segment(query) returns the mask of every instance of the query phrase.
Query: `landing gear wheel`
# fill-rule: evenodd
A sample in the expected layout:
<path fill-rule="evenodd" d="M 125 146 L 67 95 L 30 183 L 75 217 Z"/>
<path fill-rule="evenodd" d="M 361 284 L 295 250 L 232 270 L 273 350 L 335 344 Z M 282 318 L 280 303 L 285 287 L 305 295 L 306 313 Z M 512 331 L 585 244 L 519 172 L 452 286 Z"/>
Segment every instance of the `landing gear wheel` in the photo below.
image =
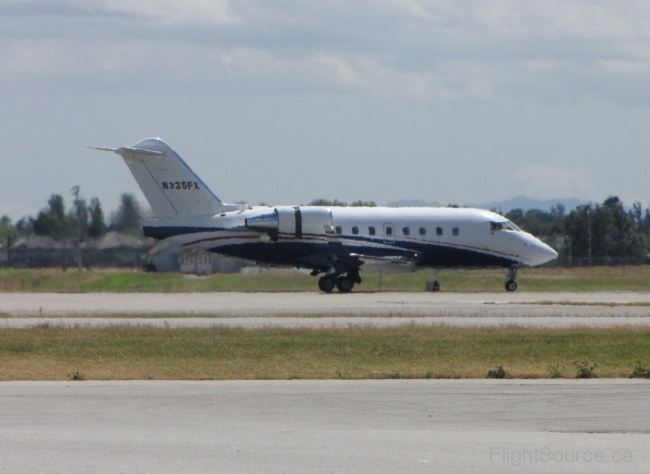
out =
<path fill-rule="evenodd" d="M 518 286 L 516 282 L 511 280 L 510 280 L 505 283 L 505 289 L 509 292 L 515 292 Z"/>
<path fill-rule="evenodd" d="M 351 279 L 346 276 L 340 276 L 336 281 L 336 286 L 339 291 L 343 293 L 346 293 L 351 291 L 354 285 L 354 283 Z"/>
<path fill-rule="evenodd" d="M 438 281 L 436 280 L 431 281 L 431 280 L 426 282 L 426 287 L 425 287 L 427 292 L 436 292 L 440 291 L 440 285 Z"/>
<path fill-rule="evenodd" d="M 320 278 L 318 282 L 318 286 L 320 290 L 327 293 L 331 292 L 334 288 L 336 284 L 334 278 L 327 276 L 325 276 Z"/>

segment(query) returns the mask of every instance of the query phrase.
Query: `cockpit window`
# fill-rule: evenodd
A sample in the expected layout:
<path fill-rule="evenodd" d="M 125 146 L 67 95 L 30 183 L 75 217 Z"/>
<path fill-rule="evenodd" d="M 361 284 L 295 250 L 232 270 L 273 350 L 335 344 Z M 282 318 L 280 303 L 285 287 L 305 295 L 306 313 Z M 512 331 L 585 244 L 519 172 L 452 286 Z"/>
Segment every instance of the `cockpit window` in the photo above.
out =
<path fill-rule="evenodd" d="M 522 231 L 517 225 L 510 221 L 507 221 L 508 225 L 515 231 L 522 232 Z"/>
<path fill-rule="evenodd" d="M 520 231 L 520 229 L 513 223 L 509 221 L 496 222 L 492 221 L 493 222 L 490 222 L 491 231 L 498 231 L 502 230 L 514 232 L 515 231 Z"/>

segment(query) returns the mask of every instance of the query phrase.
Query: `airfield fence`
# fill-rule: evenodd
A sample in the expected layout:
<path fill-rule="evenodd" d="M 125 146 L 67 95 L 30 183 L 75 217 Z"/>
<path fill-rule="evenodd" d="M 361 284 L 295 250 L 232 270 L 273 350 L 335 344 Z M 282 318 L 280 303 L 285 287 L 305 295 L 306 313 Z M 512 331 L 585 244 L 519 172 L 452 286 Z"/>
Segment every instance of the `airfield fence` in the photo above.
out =
<path fill-rule="evenodd" d="M 624 257 L 620 258 L 616 257 L 594 257 L 590 258 L 586 257 L 559 257 L 556 259 L 543 265 L 543 267 L 552 268 L 565 268 L 597 266 L 625 266 L 646 265 L 650 264 L 650 258 L 646 256 L 641 258 L 635 257 Z"/>

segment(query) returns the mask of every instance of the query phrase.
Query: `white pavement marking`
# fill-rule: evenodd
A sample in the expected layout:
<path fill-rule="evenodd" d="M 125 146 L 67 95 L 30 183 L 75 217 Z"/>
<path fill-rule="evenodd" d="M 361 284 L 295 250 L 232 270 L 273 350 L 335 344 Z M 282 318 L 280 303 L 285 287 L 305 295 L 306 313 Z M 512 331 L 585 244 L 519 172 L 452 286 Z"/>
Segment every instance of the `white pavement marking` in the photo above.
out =
<path fill-rule="evenodd" d="M 228 472 L 283 473 L 474 472 L 500 473 L 505 472 L 638 473 L 650 471 L 650 418 L 650 385 L 647 381 L 613 380 L 565 381 L 403 380 L 397 381 L 259 381 L 203 382 L 14 382 L 0 384 L 0 463 L 2 472 L 84 473 L 88 472 L 201 473 Z"/>

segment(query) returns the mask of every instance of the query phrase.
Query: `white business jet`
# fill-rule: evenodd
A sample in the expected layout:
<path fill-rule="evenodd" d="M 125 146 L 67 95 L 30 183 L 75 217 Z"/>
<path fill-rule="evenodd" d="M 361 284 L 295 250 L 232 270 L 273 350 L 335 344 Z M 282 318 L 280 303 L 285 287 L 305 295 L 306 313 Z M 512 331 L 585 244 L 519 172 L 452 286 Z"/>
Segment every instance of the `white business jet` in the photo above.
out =
<path fill-rule="evenodd" d="M 313 276 L 322 274 L 317 284 L 322 291 L 331 292 L 335 287 L 341 292 L 348 292 L 361 281 L 359 271 L 365 260 L 370 259 L 419 267 L 448 268 L 453 267 L 501 267 L 507 269 L 505 290 L 515 292 L 517 268 L 540 265 L 556 258 L 557 254 L 553 249 L 496 213 L 480 209 L 458 208 L 321 207 L 317 206 L 249 206 L 223 203 L 166 143 L 156 138 L 148 138 L 130 147 L 96 149 L 114 152 L 122 156 L 156 215 L 156 219 L 145 223 L 143 227 L 145 236 L 169 240 L 179 245 L 274 265 L 310 269 Z"/>

